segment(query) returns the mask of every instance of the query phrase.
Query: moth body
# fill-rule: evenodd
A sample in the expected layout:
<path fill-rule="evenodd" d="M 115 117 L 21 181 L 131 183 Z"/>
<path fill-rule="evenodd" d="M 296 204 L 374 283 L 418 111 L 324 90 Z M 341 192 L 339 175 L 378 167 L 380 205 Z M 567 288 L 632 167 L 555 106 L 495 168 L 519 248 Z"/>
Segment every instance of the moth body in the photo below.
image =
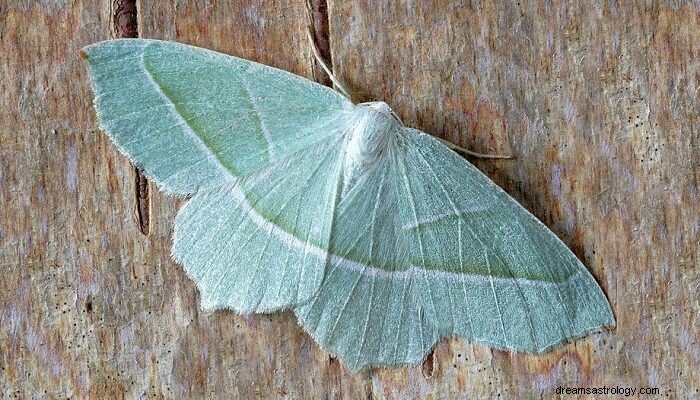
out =
<path fill-rule="evenodd" d="M 346 133 L 348 142 L 344 156 L 342 179 L 343 183 L 341 197 L 345 195 L 358 181 L 364 175 L 372 169 L 380 165 L 399 135 L 403 126 L 389 106 L 383 102 L 370 102 L 356 105 L 348 122 L 348 129 Z"/>

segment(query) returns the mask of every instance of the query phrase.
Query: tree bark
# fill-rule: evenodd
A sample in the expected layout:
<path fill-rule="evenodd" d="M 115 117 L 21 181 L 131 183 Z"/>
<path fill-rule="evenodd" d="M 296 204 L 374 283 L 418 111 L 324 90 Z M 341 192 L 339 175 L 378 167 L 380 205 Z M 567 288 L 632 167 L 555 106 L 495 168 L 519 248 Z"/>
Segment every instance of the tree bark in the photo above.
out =
<path fill-rule="evenodd" d="M 229 2 L 198 0 L 136 1 L 134 15 L 129 1 L 14 1 L 0 5 L 0 102 L 0 341 L 0 391 L 12 398 L 491 398 L 552 397 L 558 387 L 657 387 L 672 399 L 698 396 L 700 352 L 700 270 L 700 154 L 700 9 L 691 3 L 615 2 L 596 4 L 568 2 L 320 1 L 295 0 L 273 4 L 262 0 Z M 586 337 L 541 356 L 505 352 L 455 339 L 443 339 L 424 365 L 350 373 L 299 328 L 291 312 L 243 317 L 228 311 L 201 311 L 196 286 L 169 256 L 174 215 L 185 200 L 168 197 L 144 180 L 97 127 L 86 67 L 79 57 L 79 48 L 96 41 L 128 35 L 185 42 L 261 62 L 328 84 L 312 55 L 305 32 L 310 24 L 336 74 L 349 88 L 355 101 L 384 100 L 394 108 L 405 124 L 481 153 L 515 154 L 515 160 L 470 160 L 560 236 L 592 272 L 609 297 L 618 322 L 616 329 Z"/>

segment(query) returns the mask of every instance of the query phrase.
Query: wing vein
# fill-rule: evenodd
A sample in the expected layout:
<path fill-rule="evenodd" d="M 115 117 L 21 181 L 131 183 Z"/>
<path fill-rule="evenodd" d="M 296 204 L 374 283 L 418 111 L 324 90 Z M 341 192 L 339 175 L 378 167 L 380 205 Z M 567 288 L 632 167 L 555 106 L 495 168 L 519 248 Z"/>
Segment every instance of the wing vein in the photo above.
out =
<path fill-rule="evenodd" d="M 244 90 L 249 101 L 255 112 L 255 115 L 259 126 L 262 139 L 266 142 L 266 146 L 268 161 L 272 160 L 272 140 L 270 132 L 263 120 L 261 111 L 248 86 L 244 79 L 238 79 L 238 81 Z"/>
<path fill-rule="evenodd" d="M 140 66 L 146 73 L 149 83 L 164 102 L 169 110 L 172 117 L 181 124 L 184 132 L 193 139 L 202 153 L 223 173 L 231 178 L 235 178 L 234 173 L 212 149 L 208 146 L 203 138 L 193 128 L 180 113 L 172 100 L 169 98 L 160 85 L 155 79 L 153 74 L 146 65 L 145 56 L 146 50 L 151 44 L 146 44 L 142 50 L 140 60 Z"/>

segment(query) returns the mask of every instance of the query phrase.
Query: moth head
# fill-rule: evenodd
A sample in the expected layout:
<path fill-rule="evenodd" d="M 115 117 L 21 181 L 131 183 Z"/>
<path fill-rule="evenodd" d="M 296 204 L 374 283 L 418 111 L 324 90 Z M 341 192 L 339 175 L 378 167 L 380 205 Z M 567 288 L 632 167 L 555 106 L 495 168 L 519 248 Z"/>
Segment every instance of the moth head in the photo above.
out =
<path fill-rule="evenodd" d="M 371 102 L 359 103 L 358 106 L 365 107 L 369 108 L 383 115 L 396 121 L 403 126 L 402 122 L 396 113 L 392 110 L 388 104 L 382 101 L 375 101 Z"/>

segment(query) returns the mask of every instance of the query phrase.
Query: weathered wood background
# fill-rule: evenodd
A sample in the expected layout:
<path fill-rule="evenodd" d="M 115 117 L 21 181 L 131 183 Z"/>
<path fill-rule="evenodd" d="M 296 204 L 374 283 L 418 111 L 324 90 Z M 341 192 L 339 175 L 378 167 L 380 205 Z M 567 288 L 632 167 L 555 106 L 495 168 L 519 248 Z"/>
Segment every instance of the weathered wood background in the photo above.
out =
<path fill-rule="evenodd" d="M 0 2 L 0 333 L 0 390 L 6 398 L 477 398 L 551 397 L 558 386 L 660 387 L 662 395 L 677 398 L 699 397 L 700 253 L 700 138 L 700 4 L 680 1 L 540 1 L 354 1 L 316 0 L 310 12 L 303 0 L 272 2 L 261 0 L 231 1 L 198 0 L 130 1 L 13 0 Z M 176 40 L 263 62 L 327 83 L 316 66 L 304 32 L 313 19 L 317 35 L 338 76 L 347 83 L 357 101 L 384 99 L 395 108 L 405 123 L 477 151 L 516 154 L 516 161 L 472 161 L 555 231 L 589 267 L 607 293 L 619 322 L 615 330 L 590 336 L 540 357 L 496 351 L 459 340 L 443 340 L 424 365 L 352 374 L 322 350 L 297 326 L 290 313 L 249 317 L 200 310 L 197 289 L 168 255 L 173 218 L 181 203 L 148 186 L 97 127 L 86 72 L 78 52 L 82 46 L 108 38 L 131 36 Z"/>

